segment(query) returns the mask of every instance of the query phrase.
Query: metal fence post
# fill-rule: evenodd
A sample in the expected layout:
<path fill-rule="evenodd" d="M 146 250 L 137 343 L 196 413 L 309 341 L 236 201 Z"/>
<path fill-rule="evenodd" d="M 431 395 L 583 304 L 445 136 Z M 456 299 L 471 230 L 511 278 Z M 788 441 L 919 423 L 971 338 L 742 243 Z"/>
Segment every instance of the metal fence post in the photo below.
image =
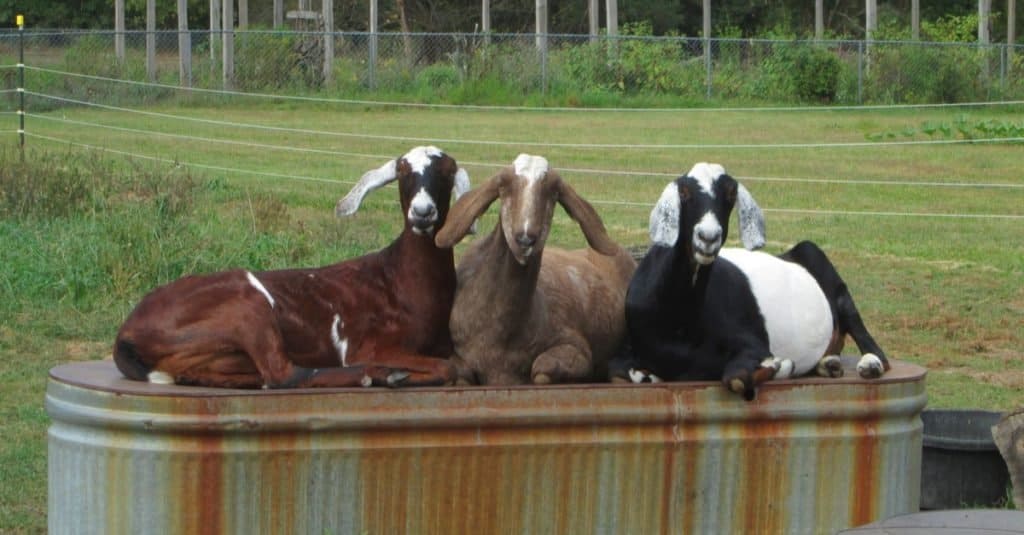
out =
<path fill-rule="evenodd" d="M 546 95 L 548 83 L 547 75 L 548 55 L 548 43 L 549 35 L 544 33 L 540 52 L 541 56 L 541 91 L 542 95 Z"/>
<path fill-rule="evenodd" d="M 857 69 L 858 79 L 857 84 L 857 104 L 863 104 L 863 91 L 864 57 L 864 41 L 858 41 Z"/>
<path fill-rule="evenodd" d="M 25 91 L 24 72 L 25 68 L 24 57 L 24 16 L 20 14 L 16 16 L 16 22 L 19 32 L 19 59 L 18 63 L 19 79 L 18 83 L 19 105 L 18 115 L 19 117 L 19 148 L 22 161 L 24 160 L 25 130 Z"/>
<path fill-rule="evenodd" d="M 377 0 L 371 0 L 370 5 L 369 38 L 368 77 L 369 86 L 372 90 L 376 88 L 376 72 L 378 37 L 378 5 Z"/>
<path fill-rule="evenodd" d="M 706 99 L 709 100 L 712 98 L 712 71 L 711 48 L 711 40 L 705 36 L 704 41 L 704 54 L 706 74 Z"/>

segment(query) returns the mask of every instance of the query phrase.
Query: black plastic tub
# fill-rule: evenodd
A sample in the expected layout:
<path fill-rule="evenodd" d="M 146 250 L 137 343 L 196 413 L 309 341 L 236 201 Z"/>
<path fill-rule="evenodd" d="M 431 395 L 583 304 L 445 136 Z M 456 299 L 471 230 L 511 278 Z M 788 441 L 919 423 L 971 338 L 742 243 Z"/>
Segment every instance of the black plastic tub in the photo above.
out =
<path fill-rule="evenodd" d="M 923 430 L 923 445 L 920 503 L 921 510 L 976 508 L 981 507 L 1000 507 L 1006 503 L 1009 472 L 993 440 L 991 429 L 1001 418 L 1001 413 L 978 410 L 926 410 L 922 412 Z"/>

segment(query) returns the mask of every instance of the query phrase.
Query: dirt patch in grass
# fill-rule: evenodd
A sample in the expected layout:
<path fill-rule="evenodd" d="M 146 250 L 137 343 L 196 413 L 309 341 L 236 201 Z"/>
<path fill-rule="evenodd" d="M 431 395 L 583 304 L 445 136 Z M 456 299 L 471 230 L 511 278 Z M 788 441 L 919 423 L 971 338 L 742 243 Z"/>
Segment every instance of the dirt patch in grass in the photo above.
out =
<path fill-rule="evenodd" d="M 1024 391 L 1024 370 L 1007 370 L 998 372 L 978 372 L 966 371 L 965 373 L 971 378 L 979 381 L 997 386 L 1019 391 Z"/>
<path fill-rule="evenodd" d="M 100 359 L 111 359 L 111 344 L 106 342 L 101 342 L 81 340 L 69 341 L 65 343 L 65 360 L 71 362 L 84 361 L 88 361 Z"/>

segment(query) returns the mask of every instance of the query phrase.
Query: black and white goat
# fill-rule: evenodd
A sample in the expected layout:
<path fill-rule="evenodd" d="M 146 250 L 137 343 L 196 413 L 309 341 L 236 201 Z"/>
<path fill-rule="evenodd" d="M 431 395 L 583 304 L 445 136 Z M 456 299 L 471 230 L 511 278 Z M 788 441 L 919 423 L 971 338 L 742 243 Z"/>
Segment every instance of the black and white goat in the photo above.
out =
<path fill-rule="evenodd" d="M 756 386 L 770 379 L 797 376 L 816 370 L 819 375 L 838 377 L 844 373 L 838 356 L 848 333 L 863 354 L 856 367 L 863 378 L 877 378 L 890 368 L 884 353 L 868 333 L 844 281 L 819 247 L 805 240 L 778 257 L 754 250 L 764 245 L 763 213 L 747 190 L 716 164 L 701 163 L 666 187 L 649 217 L 652 246 L 637 268 L 629 288 L 624 307 L 635 361 L 622 369 L 635 382 L 681 379 L 698 380 L 722 380 L 728 389 L 753 400 Z M 721 248 L 728 234 L 729 215 L 737 201 L 743 248 Z"/>

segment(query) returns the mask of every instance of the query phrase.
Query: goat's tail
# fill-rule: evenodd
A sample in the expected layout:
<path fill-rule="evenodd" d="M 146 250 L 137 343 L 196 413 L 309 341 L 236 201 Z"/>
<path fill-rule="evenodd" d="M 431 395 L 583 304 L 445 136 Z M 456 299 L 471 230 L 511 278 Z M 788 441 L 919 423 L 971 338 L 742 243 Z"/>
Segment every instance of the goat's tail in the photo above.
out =
<path fill-rule="evenodd" d="M 133 380 L 146 381 L 151 369 L 141 358 L 134 343 L 128 340 L 119 338 L 115 344 L 113 356 L 113 359 L 117 367 L 125 377 Z"/>

